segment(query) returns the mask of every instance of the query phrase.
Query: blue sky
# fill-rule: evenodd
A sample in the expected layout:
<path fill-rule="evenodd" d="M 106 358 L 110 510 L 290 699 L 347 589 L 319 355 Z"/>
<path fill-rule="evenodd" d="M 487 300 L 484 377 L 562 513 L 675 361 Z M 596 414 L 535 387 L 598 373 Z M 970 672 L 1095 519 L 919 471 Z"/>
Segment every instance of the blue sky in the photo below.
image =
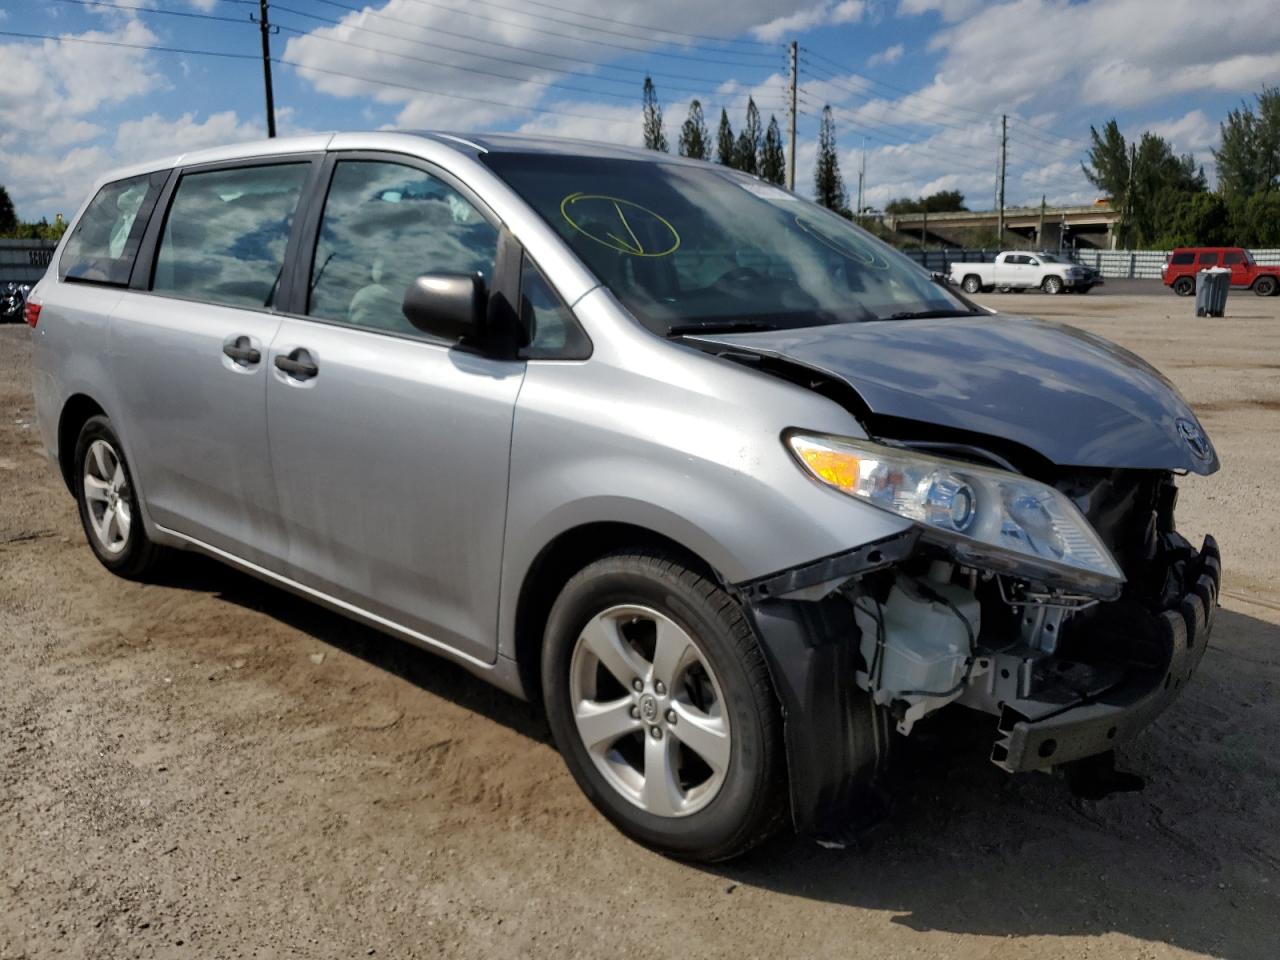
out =
<path fill-rule="evenodd" d="M 993 203 L 1000 114 L 1010 115 L 1009 203 L 1090 202 L 1096 194 L 1078 171 L 1090 125 L 1116 117 L 1129 135 L 1153 128 L 1210 167 L 1221 117 L 1264 85 L 1280 82 L 1280 20 L 1273 0 L 1237 0 L 1229 17 L 1204 30 L 1205 5 L 1194 0 L 1015 0 L 1003 4 L 969 0 L 739 0 L 734 4 L 645 0 L 272 0 L 275 57 L 275 89 L 280 133 L 389 127 L 538 131 L 635 144 L 640 138 L 640 86 L 645 70 L 654 76 L 673 147 L 691 98 L 701 99 L 713 130 L 723 106 L 737 129 L 749 94 L 785 128 L 786 42 L 802 45 L 797 188 L 811 185 L 818 112 L 833 105 L 845 179 L 852 194 L 865 142 L 869 205 L 878 207 L 890 197 L 959 188 L 975 210 Z M 214 144 L 259 138 L 265 131 L 258 29 L 249 19 L 257 0 L 0 0 L 0 31 L 67 38 L 61 41 L 0 35 L 0 177 L 24 218 L 73 213 L 92 179 L 114 166 Z"/>

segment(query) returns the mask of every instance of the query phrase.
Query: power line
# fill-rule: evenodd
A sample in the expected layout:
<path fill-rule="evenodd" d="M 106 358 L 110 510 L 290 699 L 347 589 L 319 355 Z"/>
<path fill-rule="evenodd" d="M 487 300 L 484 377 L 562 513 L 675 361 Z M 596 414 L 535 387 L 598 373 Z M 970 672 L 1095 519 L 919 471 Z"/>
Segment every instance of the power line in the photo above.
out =
<path fill-rule="evenodd" d="M 720 43 L 756 46 L 768 48 L 775 48 L 781 45 L 774 42 L 728 38 L 672 31 L 666 28 L 653 27 L 645 24 L 629 23 L 634 26 L 670 34 L 688 39 Z M 608 22 L 615 22 L 612 18 L 556 6 L 539 0 L 523 0 L 527 4 L 572 14 L 586 18 Z"/>
<path fill-rule="evenodd" d="M 636 100 L 635 90 L 629 93 L 596 89 L 536 79 L 532 77 L 520 77 L 402 53 L 339 38 L 319 36 L 292 26 L 276 24 L 281 29 L 304 36 L 313 41 L 338 44 L 424 64 L 432 67 L 457 71 L 592 96 L 602 96 L 626 100 Z M 596 79 L 614 83 L 624 83 L 634 87 L 634 81 L 602 77 Z M 286 7 L 277 5 L 272 8 L 279 12 L 295 12 Z M 559 74 L 564 73 L 529 64 L 531 68 Z M 703 90 L 687 90 L 692 93 L 703 93 Z"/>
<path fill-rule="evenodd" d="M 592 18 L 619 26 L 633 26 L 646 31 L 649 35 L 638 35 L 623 31 L 591 26 L 543 14 L 534 14 L 522 9 L 487 0 L 470 0 L 470 2 L 505 11 L 532 17 L 536 16 L 545 21 L 629 39 L 647 41 L 659 39 L 652 36 L 654 32 L 666 34 L 686 40 L 700 40 L 718 43 L 733 42 L 743 42 L 770 48 L 780 48 L 781 44 L 771 44 L 758 41 L 727 41 L 722 38 L 683 33 L 660 27 L 626 23 L 619 24 L 616 20 L 607 17 L 585 14 L 539 2 L 536 5 L 559 11 Z M 468 10 L 462 10 L 423 0 L 408 0 L 430 6 L 437 6 L 455 13 L 475 14 Z M 775 54 L 741 51 L 740 56 L 775 56 Z M 672 41 L 658 41 L 666 44 Z"/>
<path fill-rule="evenodd" d="M 747 64 L 742 60 L 729 60 L 701 57 L 656 51 L 649 47 L 633 47 L 606 40 L 591 39 L 582 41 L 597 45 L 610 47 L 634 53 L 642 53 L 674 59 L 727 65 L 741 67 Z M 509 27 L 510 21 L 469 10 L 463 10 L 430 0 L 406 0 L 417 5 L 441 10 L 455 15 L 459 14 Z M 579 40 L 583 38 L 568 36 L 562 32 L 525 24 L 524 29 L 562 39 Z M 725 51 L 725 55 L 777 60 L 777 55 L 750 53 L 733 53 Z M 571 24 L 579 30 L 619 36 L 616 31 L 610 31 L 578 24 Z M 621 34 L 625 38 L 636 40 L 649 39 Z"/>
<path fill-rule="evenodd" d="M 473 73 L 593 95 L 626 98 L 634 95 L 542 81 L 527 77 L 517 77 L 453 63 L 405 54 L 336 37 L 326 37 L 293 26 L 278 24 L 283 29 L 315 41 L 342 44 L 433 66 Z M 400 35 L 342 23 L 341 21 L 306 13 L 277 3 L 271 8 L 278 13 L 285 13 L 418 46 L 479 57 L 526 68 L 543 73 L 551 73 L 562 76 L 574 75 L 574 71 L 568 71 L 543 64 L 469 51 L 460 51 L 446 45 L 413 39 Z M 596 76 L 597 81 L 634 86 L 636 80 L 601 76 Z M 672 87 L 666 89 L 702 95 L 706 88 Z"/>
<path fill-rule="evenodd" d="M 949 118 L 953 112 L 967 113 L 992 123 L 999 115 L 953 104 L 927 97 L 919 93 L 882 81 L 871 79 L 852 71 L 846 78 L 839 77 L 805 60 L 805 65 L 822 78 L 852 92 L 865 93 L 889 99 L 888 97 L 875 91 L 875 87 L 882 87 L 904 97 L 925 103 L 936 103 L 939 107 L 915 106 L 916 115 L 932 123 L 957 129 L 967 128 L 936 115 L 945 112 Z M 1011 118 L 1019 120 L 1026 132 L 1061 150 L 1061 140 L 1083 145 L 1081 141 L 1070 138 L 1056 138 L 1020 118 Z M 841 69 L 847 69 L 805 47 L 805 52 Z M 912 112 L 900 100 L 894 104 L 899 109 L 908 114 Z M 865 89 L 853 90 L 848 83 L 859 83 Z"/>
<path fill-rule="evenodd" d="M 0 30 L 0 35 L 22 39 L 55 41 L 61 43 L 74 43 L 196 56 L 207 56 L 219 58 L 259 61 L 260 55 L 146 44 L 82 37 L 39 34 L 5 30 Z M 310 65 L 282 57 L 272 57 L 271 63 L 362 82 L 457 100 L 511 109 L 511 103 L 374 78 Z M 530 105 L 517 108 L 531 112 L 591 120 L 604 123 L 614 123 L 618 118 Z"/>
<path fill-rule="evenodd" d="M 843 107 L 828 104 L 831 108 L 833 115 L 845 115 L 846 125 L 855 132 L 874 140 L 886 146 L 903 149 L 912 148 L 917 152 L 937 162 L 944 163 L 952 167 L 959 167 L 977 173 L 986 173 L 985 168 L 979 168 L 975 165 L 958 161 L 952 156 L 946 155 L 931 145 L 918 142 L 890 139 L 878 135 L 862 125 L 857 115 Z M 806 101 L 806 105 L 816 108 L 816 104 Z"/>
<path fill-rule="evenodd" d="M 491 39 L 477 37 L 377 12 L 364 10 L 336 0 L 314 0 L 327 6 L 412 28 L 417 31 L 452 37 L 472 43 L 525 52 L 528 48 Z M 651 75 L 656 79 L 671 79 L 703 83 L 705 78 L 608 63 L 560 53 L 545 52 L 543 56 L 589 67 L 629 73 L 638 76 Z M 403 40 L 417 45 L 438 48 L 506 62 L 522 63 L 475 51 L 457 51 L 449 47 L 375 30 L 371 28 L 313 14 L 290 10 L 297 16 L 345 28 Z M 765 69 L 759 65 L 745 69 Z M 224 0 L 224 2 L 240 2 L 240 0 Z M 688 57 L 696 63 L 698 58 Z M 277 10 L 287 9 L 276 5 Z"/>
<path fill-rule="evenodd" d="M 136 13 L 157 14 L 195 20 L 216 21 L 240 24 L 245 23 L 243 19 L 236 17 L 223 16 L 194 12 L 142 7 L 123 4 L 109 0 L 56 0 L 56 2 L 68 3 L 86 7 L 97 7 L 131 11 Z M 251 0 L 257 6 L 258 0 Z"/>
<path fill-rule="evenodd" d="M 915 125 L 926 126 L 936 126 L 963 132 L 973 130 L 973 124 L 958 124 L 924 113 L 914 112 L 899 102 L 886 99 L 873 89 L 856 89 L 846 84 L 843 80 L 803 61 L 817 77 L 817 82 L 829 82 L 846 91 L 876 97 L 882 102 L 902 112 L 906 120 Z M 1016 146 L 1029 152 L 1031 156 L 1021 158 L 1022 163 L 1031 163 L 1044 158 L 1045 147 L 1023 141 L 1012 141 Z M 1078 156 L 1078 151 L 1055 142 L 1055 149 L 1049 153 L 1050 157 L 1061 159 Z M 881 126 L 905 129 L 901 125 L 882 120 L 874 122 Z M 868 81 L 856 75 L 850 79 L 870 85 Z M 992 123 L 997 117 L 977 114 Z"/>

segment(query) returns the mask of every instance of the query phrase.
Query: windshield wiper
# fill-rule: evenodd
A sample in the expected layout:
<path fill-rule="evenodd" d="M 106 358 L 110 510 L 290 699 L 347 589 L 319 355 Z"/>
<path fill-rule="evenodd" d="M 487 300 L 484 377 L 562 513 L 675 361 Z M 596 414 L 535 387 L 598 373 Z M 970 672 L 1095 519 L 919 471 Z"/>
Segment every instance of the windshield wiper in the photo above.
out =
<path fill-rule="evenodd" d="M 761 321 L 722 321 L 718 322 L 680 324 L 667 327 L 666 336 L 671 337 L 685 336 L 691 334 L 707 334 L 769 331 L 779 329 L 776 325 Z"/>
<path fill-rule="evenodd" d="M 895 313 L 879 319 L 892 320 L 902 320 L 925 319 L 970 316 L 977 314 L 972 310 L 962 310 L 950 309 L 938 309 L 914 311 L 906 311 Z"/>

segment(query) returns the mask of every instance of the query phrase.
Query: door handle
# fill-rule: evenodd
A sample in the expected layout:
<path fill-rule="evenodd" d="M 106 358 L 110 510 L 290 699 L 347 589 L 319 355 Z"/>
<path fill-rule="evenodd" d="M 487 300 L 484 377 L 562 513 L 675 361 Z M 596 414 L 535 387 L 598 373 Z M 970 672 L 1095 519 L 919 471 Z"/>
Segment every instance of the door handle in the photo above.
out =
<path fill-rule="evenodd" d="M 281 370 L 294 379 L 301 380 L 311 379 L 318 375 L 319 369 L 307 350 L 303 348 L 298 348 L 287 354 L 280 354 L 275 357 L 274 363 L 277 369 Z"/>
<path fill-rule="evenodd" d="M 252 346 L 249 338 L 245 336 L 240 336 L 223 345 L 223 353 L 235 362 L 245 365 L 254 365 L 260 362 L 261 354 L 259 350 Z"/>

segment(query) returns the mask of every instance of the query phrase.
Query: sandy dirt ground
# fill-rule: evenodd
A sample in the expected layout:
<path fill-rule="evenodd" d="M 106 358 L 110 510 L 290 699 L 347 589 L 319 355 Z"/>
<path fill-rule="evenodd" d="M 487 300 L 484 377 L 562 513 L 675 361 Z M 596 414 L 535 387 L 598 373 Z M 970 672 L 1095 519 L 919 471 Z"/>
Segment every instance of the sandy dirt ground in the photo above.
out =
<path fill-rule="evenodd" d="M 701 869 L 661 858 L 625 840 L 588 806 L 564 769 L 538 713 L 449 665 L 207 561 L 180 557 L 160 585 L 125 584 L 100 569 L 84 542 L 69 495 L 38 451 L 29 389 L 27 329 L 0 328 L 0 958 L 569 957 L 1174 958 L 1207 956 L 1267 960 L 1280 956 L 1280 423 L 1280 300 L 1233 295 L 1227 320 L 1194 321 L 1190 303 L 1167 294 L 1118 297 L 1097 292 L 1086 297 L 993 296 L 999 307 L 1065 320 L 1111 337 L 1156 362 L 1196 406 L 1226 465 L 1219 476 L 1186 482 L 1179 517 L 1189 536 L 1213 530 L 1223 546 L 1228 591 L 1212 646 L 1187 694 L 1123 755 L 1124 765 L 1152 778 L 1146 791 L 1083 803 L 1046 775 L 1007 778 L 983 759 L 990 742 L 950 723 L 925 729 L 907 757 L 903 799 L 891 820 L 856 848 L 833 852 L 789 836 L 729 865 Z"/>

